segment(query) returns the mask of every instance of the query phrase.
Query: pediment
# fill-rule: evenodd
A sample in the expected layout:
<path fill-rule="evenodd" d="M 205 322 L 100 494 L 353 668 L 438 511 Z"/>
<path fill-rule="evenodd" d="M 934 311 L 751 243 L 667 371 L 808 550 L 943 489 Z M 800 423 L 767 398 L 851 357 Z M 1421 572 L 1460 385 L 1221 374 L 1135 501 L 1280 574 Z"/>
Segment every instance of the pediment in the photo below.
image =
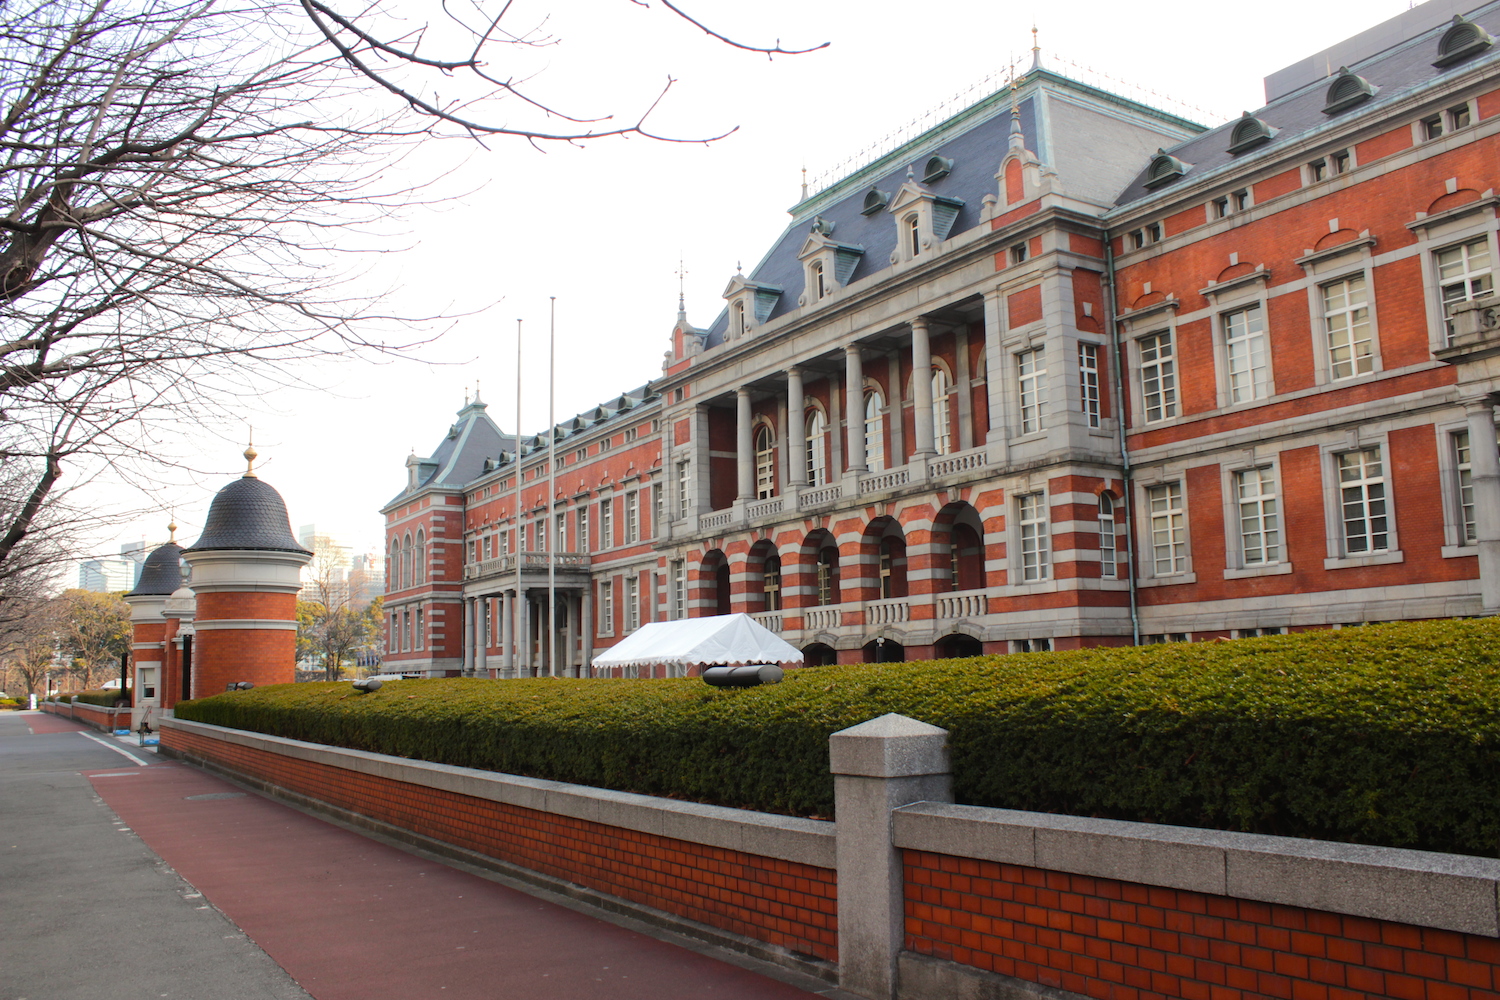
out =
<path fill-rule="evenodd" d="M 909 180 L 903 184 L 889 204 L 888 209 L 889 213 L 895 214 L 916 204 L 923 201 L 933 201 L 935 194 L 922 185 L 912 180 Z"/>

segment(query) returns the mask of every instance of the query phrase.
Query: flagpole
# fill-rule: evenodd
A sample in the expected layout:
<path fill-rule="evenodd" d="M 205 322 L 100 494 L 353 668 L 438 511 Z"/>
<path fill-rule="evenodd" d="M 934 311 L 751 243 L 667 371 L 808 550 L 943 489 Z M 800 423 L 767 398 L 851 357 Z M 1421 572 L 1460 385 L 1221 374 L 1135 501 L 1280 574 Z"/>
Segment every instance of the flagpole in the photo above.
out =
<path fill-rule="evenodd" d="M 514 483 L 514 525 L 516 581 L 515 604 L 511 635 L 513 648 L 512 669 L 514 678 L 521 676 L 523 631 L 521 627 L 524 620 L 524 593 L 522 589 L 522 567 L 523 563 L 521 517 L 521 479 L 522 361 L 522 320 L 517 318 L 516 388 L 515 461 L 513 465 Z M 525 651 L 528 661 L 530 651 L 528 647 Z"/>
<path fill-rule="evenodd" d="M 548 550 L 548 653 L 549 673 L 553 676 L 558 676 L 556 653 L 556 551 L 559 540 L 558 533 L 554 529 L 554 513 L 553 506 L 556 494 L 556 445 L 555 406 L 555 310 L 556 296 L 551 296 L 550 301 L 549 344 L 549 367 L 548 454 L 549 474 L 545 532 L 552 537 Z"/>

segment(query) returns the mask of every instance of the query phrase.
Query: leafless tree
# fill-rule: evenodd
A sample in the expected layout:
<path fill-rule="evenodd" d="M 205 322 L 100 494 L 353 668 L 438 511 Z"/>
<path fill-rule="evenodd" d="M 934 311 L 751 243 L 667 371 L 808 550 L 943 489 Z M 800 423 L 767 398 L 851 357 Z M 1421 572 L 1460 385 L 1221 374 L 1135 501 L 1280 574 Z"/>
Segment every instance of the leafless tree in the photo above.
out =
<path fill-rule="evenodd" d="M 426 335 L 368 301 L 350 300 L 329 257 L 347 231 L 385 219 L 411 201 L 414 193 L 383 187 L 382 169 L 409 144 L 437 137 L 510 137 L 540 144 L 633 135 L 687 142 L 706 137 L 659 135 L 648 122 L 652 106 L 624 119 L 579 116 L 545 102 L 525 76 L 506 72 L 509 55 L 553 41 L 543 31 L 507 25 L 511 0 L 442 6 L 443 21 L 413 26 L 402 4 L 341 10 L 325 0 L 133 0 L 8 0 L 0 26 L 0 468 L 0 601 L 57 547 L 35 542 L 71 520 L 57 515 L 59 493 L 70 479 L 100 472 L 150 482 L 181 426 L 213 419 L 233 394 L 260 395 L 268 385 L 295 380 L 302 360 L 399 352 Z M 701 30 L 732 46 L 768 55 L 797 51 L 729 39 L 666 0 L 656 0 L 671 23 Z"/>

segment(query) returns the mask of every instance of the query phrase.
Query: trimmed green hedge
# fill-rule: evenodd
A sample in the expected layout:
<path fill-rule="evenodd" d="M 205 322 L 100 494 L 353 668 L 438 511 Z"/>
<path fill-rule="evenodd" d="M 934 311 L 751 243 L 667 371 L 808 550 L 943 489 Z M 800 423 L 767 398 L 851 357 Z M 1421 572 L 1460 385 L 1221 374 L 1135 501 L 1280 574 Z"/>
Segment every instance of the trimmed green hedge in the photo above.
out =
<path fill-rule="evenodd" d="M 117 690 L 86 690 L 88 691 L 77 692 L 71 696 L 81 703 L 100 707 L 113 708 L 127 696 Z"/>
<path fill-rule="evenodd" d="M 362 696 L 345 684 L 281 685 L 178 704 L 177 717 L 358 749 L 617 789 L 793 814 L 830 816 L 834 803 L 827 751 L 828 734 L 887 712 L 897 712 L 950 729 L 956 799 L 973 804 L 1496 856 L 1500 850 L 1500 619 L 1391 624 L 1248 640 L 791 671 L 781 685 L 737 691 L 712 689 L 699 680 L 406 680 Z"/>

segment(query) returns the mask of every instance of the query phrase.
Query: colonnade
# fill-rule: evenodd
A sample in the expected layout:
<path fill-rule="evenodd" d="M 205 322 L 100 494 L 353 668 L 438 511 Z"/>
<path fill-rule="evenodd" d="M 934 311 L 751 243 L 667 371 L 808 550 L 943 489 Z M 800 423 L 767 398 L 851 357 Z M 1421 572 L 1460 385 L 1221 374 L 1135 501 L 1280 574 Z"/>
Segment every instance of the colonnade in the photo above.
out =
<path fill-rule="evenodd" d="M 589 589 L 557 588 L 559 626 L 548 641 L 547 588 L 522 588 L 523 600 L 518 601 L 515 588 L 491 594 L 468 596 L 464 599 L 463 648 L 463 676 L 488 677 L 493 669 L 500 678 L 539 676 L 586 676 L 593 652 L 592 605 Z M 498 663 L 490 654 L 491 647 L 498 651 Z"/>

